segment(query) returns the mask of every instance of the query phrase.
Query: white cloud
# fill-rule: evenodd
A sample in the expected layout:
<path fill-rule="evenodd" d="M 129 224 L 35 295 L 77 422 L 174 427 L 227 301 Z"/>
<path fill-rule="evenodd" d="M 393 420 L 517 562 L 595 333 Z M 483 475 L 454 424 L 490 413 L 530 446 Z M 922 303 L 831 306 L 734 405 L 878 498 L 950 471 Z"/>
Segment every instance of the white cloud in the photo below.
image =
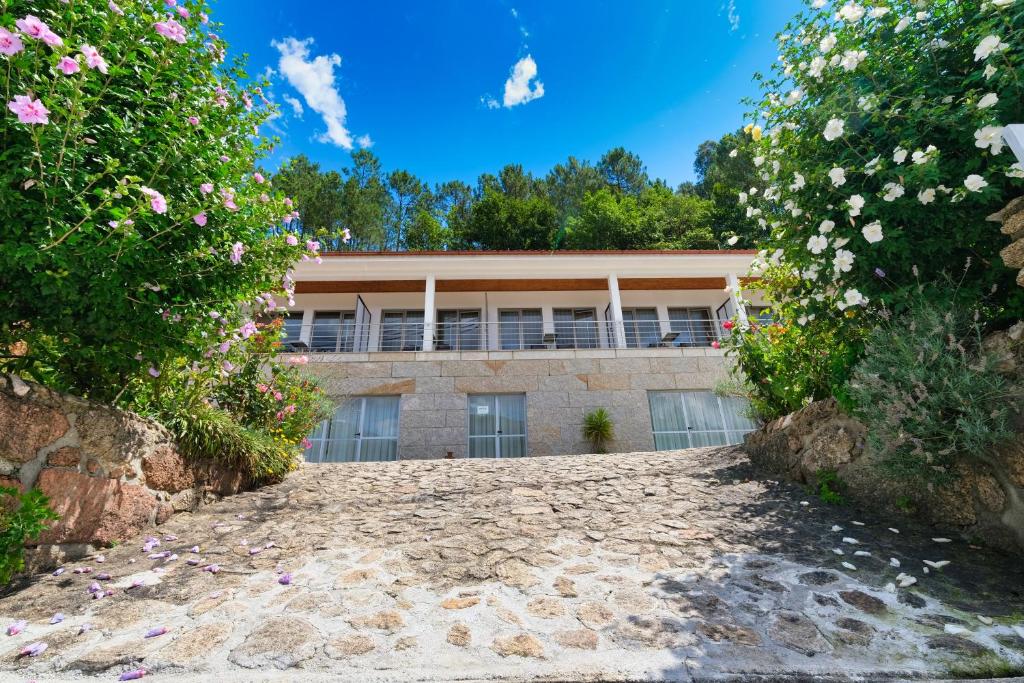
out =
<path fill-rule="evenodd" d="M 542 97 L 545 93 L 543 83 L 536 79 L 538 72 L 538 67 L 530 54 L 521 59 L 513 66 L 511 76 L 506 80 L 504 93 L 503 104 L 507 108 L 526 103 Z M 489 101 L 487 106 L 491 106 Z"/>
<path fill-rule="evenodd" d="M 356 143 L 362 148 L 368 148 L 373 145 L 373 141 L 367 133 L 356 138 Z"/>
<path fill-rule="evenodd" d="M 312 37 L 301 41 L 291 36 L 271 43 L 281 54 L 278 66 L 279 72 L 303 97 L 307 106 L 321 116 L 328 129 L 317 138 L 322 142 L 328 142 L 348 150 L 354 148 L 352 135 L 345 125 L 347 111 L 345 103 L 335 86 L 334 68 L 341 65 L 341 58 L 338 54 L 320 55 L 310 60 L 309 48 L 313 42 Z"/>
<path fill-rule="evenodd" d="M 485 95 L 480 97 L 480 102 L 490 109 L 496 109 L 501 107 L 501 104 L 493 97 L 489 95 Z"/>
<path fill-rule="evenodd" d="M 740 18 L 736 8 L 735 0 L 728 0 L 728 2 L 722 6 L 722 11 L 727 11 L 727 18 L 730 25 L 730 30 L 734 32 L 738 30 L 740 25 Z"/>
<path fill-rule="evenodd" d="M 302 118 L 304 111 L 302 103 L 296 98 L 286 94 L 282 96 L 284 101 L 292 108 L 294 116 L 298 118 Z"/>

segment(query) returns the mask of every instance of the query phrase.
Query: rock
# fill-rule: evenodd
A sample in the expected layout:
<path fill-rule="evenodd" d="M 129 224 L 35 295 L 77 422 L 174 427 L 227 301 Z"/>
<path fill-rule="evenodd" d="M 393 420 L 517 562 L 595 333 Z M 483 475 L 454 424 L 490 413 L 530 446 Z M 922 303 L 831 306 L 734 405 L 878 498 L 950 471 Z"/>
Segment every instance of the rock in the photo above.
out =
<path fill-rule="evenodd" d="M 576 615 L 578 620 L 585 626 L 591 629 L 600 629 L 611 623 L 614 619 L 614 613 L 606 606 L 602 603 L 596 602 L 587 602 L 582 604 L 577 608 Z"/>
<path fill-rule="evenodd" d="M 845 602 L 869 614 L 878 615 L 886 613 L 887 609 L 885 602 L 878 598 L 870 595 L 859 590 L 839 591 L 840 598 Z"/>
<path fill-rule="evenodd" d="M 926 600 L 915 593 L 905 590 L 899 592 L 897 598 L 898 602 L 919 609 L 927 606 Z"/>
<path fill-rule="evenodd" d="M 382 630 L 392 634 L 406 625 L 401 614 L 395 611 L 382 611 L 375 614 L 349 619 L 349 623 L 355 628 L 368 628 Z"/>
<path fill-rule="evenodd" d="M 471 633 L 469 627 L 462 623 L 455 623 L 449 630 L 447 636 L 447 642 L 458 647 L 467 647 L 471 641 Z"/>
<path fill-rule="evenodd" d="M 702 622 L 697 625 L 697 631 L 712 641 L 718 642 L 725 640 L 741 645 L 756 646 L 760 645 L 762 641 L 759 635 L 753 630 L 733 624 L 718 624 Z"/>
<path fill-rule="evenodd" d="M 517 614 L 506 608 L 498 607 L 495 612 L 497 617 L 508 623 L 517 626 L 522 626 L 522 621 Z"/>
<path fill-rule="evenodd" d="M 811 655 L 830 651 L 831 647 L 818 630 L 813 621 L 799 612 L 781 610 L 773 613 L 767 633 L 769 637 L 778 642 L 785 647 L 804 654 Z"/>
<path fill-rule="evenodd" d="M 571 598 L 578 597 L 578 594 L 574 582 L 570 579 L 564 576 L 558 576 L 553 583 L 554 589 L 563 597 Z"/>
<path fill-rule="evenodd" d="M 53 467 L 78 467 L 81 457 L 81 448 L 65 446 L 54 451 L 47 456 L 47 465 Z"/>
<path fill-rule="evenodd" d="M 142 458 L 142 469 L 146 484 L 149 488 L 174 493 L 194 487 L 196 482 L 193 468 L 187 466 L 184 460 L 175 448 L 169 445 L 162 445 Z"/>
<path fill-rule="evenodd" d="M 14 400 L 0 391 L 0 458 L 19 463 L 25 463 L 34 459 L 40 449 L 54 442 L 66 433 L 70 426 L 68 420 L 62 412 L 48 406 L 28 401 Z"/>
<path fill-rule="evenodd" d="M 363 635 L 348 635 L 335 638 L 328 641 L 325 652 L 330 657 L 334 659 L 341 659 L 358 656 L 371 652 L 375 649 L 375 643 L 370 637 Z"/>
<path fill-rule="evenodd" d="M 862 621 L 856 619 L 844 617 L 836 620 L 835 624 L 840 630 L 835 633 L 835 637 L 844 643 L 849 645 L 866 646 L 870 643 L 875 630 L 868 624 Z"/>
<path fill-rule="evenodd" d="M 9 375 L 12 386 L 12 390 L 16 397 L 22 398 L 26 396 L 31 390 L 28 384 L 22 380 L 20 376 L 13 374 Z"/>
<path fill-rule="evenodd" d="M 127 668 L 142 663 L 155 646 L 151 641 L 145 644 L 133 640 L 105 646 L 87 649 L 68 661 L 64 668 L 78 670 L 87 673 L 98 673 L 106 671 L 114 667 L 123 667 Z"/>
<path fill-rule="evenodd" d="M 353 586 L 368 582 L 377 576 L 377 571 L 374 569 L 354 569 L 343 574 L 336 580 L 336 585 L 341 587 L 348 586 Z"/>
<path fill-rule="evenodd" d="M 51 506 L 61 519 L 40 536 L 42 543 L 89 543 L 105 545 L 133 536 L 149 525 L 154 519 L 157 507 L 157 499 L 143 487 L 104 478 L 90 477 L 75 471 L 59 469 L 45 469 L 40 472 L 37 486 L 49 497 Z"/>
<path fill-rule="evenodd" d="M 599 640 L 598 635 L 593 631 L 589 629 L 575 629 L 577 630 L 559 631 L 554 633 L 555 640 L 564 647 L 578 649 L 596 650 Z"/>
<path fill-rule="evenodd" d="M 393 648 L 397 651 L 402 651 L 415 648 L 418 644 L 417 638 L 414 636 L 405 636 L 398 639 Z"/>
<path fill-rule="evenodd" d="M 286 669 L 295 667 L 312 657 L 322 642 L 319 631 L 304 619 L 296 617 L 272 617 L 258 626 L 246 637 L 245 641 L 230 652 L 228 659 L 236 665 L 250 669 Z"/>
<path fill-rule="evenodd" d="M 471 596 L 467 597 L 461 597 L 449 598 L 441 602 L 440 606 L 445 609 L 452 610 L 458 610 L 465 609 L 477 605 L 480 601 L 479 597 Z"/>
<path fill-rule="evenodd" d="M 932 636 L 927 639 L 926 644 L 929 649 L 939 649 L 969 657 L 976 657 L 984 655 L 990 652 L 988 649 L 969 639 L 961 636 L 943 633 L 938 635 Z"/>
<path fill-rule="evenodd" d="M 565 608 L 563 603 L 560 599 L 551 597 L 539 597 L 530 601 L 527 605 L 527 611 L 534 616 L 541 618 L 550 619 L 562 616 L 565 612 Z"/>
<path fill-rule="evenodd" d="M 799 583 L 805 585 L 822 586 L 830 584 L 838 580 L 839 576 L 831 572 L 822 570 L 816 570 L 802 574 L 797 577 Z"/>
<path fill-rule="evenodd" d="M 664 617 L 631 616 L 626 619 L 618 621 L 615 626 L 612 636 L 615 641 L 625 646 L 638 643 L 649 648 L 659 649 L 679 648 L 693 644 L 696 640 L 692 635 L 687 633 L 682 623 L 678 620 Z"/>
<path fill-rule="evenodd" d="M 543 658 L 544 654 L 543 647 L 539 641 L 532 635 L 525 633 L 521 633 L 514 636 L 495 638 L 490 648 L 503 657 L 518 656 L 518 657 Z"/>
<path fill-rule="evenodd" d="M 512 559 L 501 563 L 495 569 L 495 575 L 504 583 L 512 588 L 526 589 L 537 585 L 540 581 L 533 573 L 529 567 L 522 560 Z"/>
<path fill-rule="evenodd" d="M 159 651 L 159 659 L 177 665 L 197 659 L 209 657 L 232 633 L 233 627 L 230 623 L 222 622 L 217 622 L 197 627 L 180 635 L 168 646 Z"/>

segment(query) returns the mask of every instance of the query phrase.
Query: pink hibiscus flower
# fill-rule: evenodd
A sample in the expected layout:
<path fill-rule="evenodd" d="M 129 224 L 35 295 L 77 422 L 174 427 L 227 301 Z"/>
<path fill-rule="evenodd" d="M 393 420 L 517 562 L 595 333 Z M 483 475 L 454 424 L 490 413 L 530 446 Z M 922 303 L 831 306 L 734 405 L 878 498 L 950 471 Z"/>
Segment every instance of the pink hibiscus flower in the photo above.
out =
<path fill-rule="evenodd" d="M 187 119 L 190 124 L 194 126 L 198 126 L 200 122 L 198 117 L 194 116 L 189 116 Z"/>
<path fill-rule="evenodd" d="M 153 211 L 159 214 L 165 214 L 167 211 L 167 203 L 165 197 L 157 191 L 147 187 L 142 187 L 141 192 L 149 197 L 150 197 L 150 204 Z"/>
<path fill-rule="evenodd" d="M 230 257 L 231 262 L 237 265 L 241 263 L 241 259 L 245 249 L 244 245 L 240 242 L 236 242 L 232 247 Z"/>
<path fill-rule="evenodd" d="M 38 39 L 42 39 L 45 34 L 50 31 L 49 27 L 35 16 L 30 14 L 23 19 L 20 19 L 15 22 L 16 27 L 25 35 L 31 38 Z"/>
<path fill-rule="evenodd" d="M 265 178 L 264 177 L 261 173 L 257 172 L 255 172 L 252 176 L 256 183 L 261 184 L 265 182 Z"/>
<path fill-rule="evenodd" d="M 182 44 L 186 43 L 187 35 L 185 28 L 174 19 L 168 18 L 167 21 L 154 23 L 154 27 L 157 32 L 170 40 Z"/>
<path fill-rule="evenodd" d="M 57 68 L 66 75 L 71 75 L 80 71 L 80 67 L 76 59 L 66 56 L 60 59 L 57 65 Z"/>
<path fill-rule="evenodd" d="M 14 100 L 8 103 L 8 108 L 13 112 L 18 115 L 19 122 L 29 124 L 49 124 L 48 117 L 49 112 L 40 100 L 33 100 L 30 96 L 21 95 L 15 96 Z"/>
<path fill-rule="evenodd" d="M 298 244 L 298 240 L 296 236 L 292 234 L 288 234 L 286 237 L 286 243 L 290 246 L 295 246 Z"/>
<path fill-rule="evenodd" d="M 200 212 L 193 217 L 193 220 L 198 226 L 203 227 L 207 224 L 207 217 L 205 212 Z"/>
<path fill-rule="evenodd" d="M 4 28 L 0 27 L 0 54 L 10 56 L 16 54 L 24 49 L 23 41 L 16 34 L 11 32 Z"/>
<path fill-rule="evenodd" d="M 209 194 L 213 192 L 214 188 L 213 183 L 204 183 L 200 185 L 200 190 L 202 194 Z"/>
<path fill-rule="evenodd" d="M 109 0 L 108 7 L 111 11 L 120 16 L 124 16 L 124 11 L 117 5 L 112 1 L 114 0 Z"/>
<path fill-rule="evenodd" d="M 87 44 L 82 44 L 80 49 L 86 60 L 86 64 L 89 68 L 97 70 L 104 74 L 107 74 L 108 65 L 95 47 Z"/>

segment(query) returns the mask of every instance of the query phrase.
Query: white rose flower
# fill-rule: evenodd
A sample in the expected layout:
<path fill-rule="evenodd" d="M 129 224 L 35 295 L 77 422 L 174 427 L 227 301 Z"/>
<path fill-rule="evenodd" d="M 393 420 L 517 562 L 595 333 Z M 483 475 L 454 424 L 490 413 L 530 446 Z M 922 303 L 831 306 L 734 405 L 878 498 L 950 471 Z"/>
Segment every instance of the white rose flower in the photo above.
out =
<path fill-rule="evenodd" d="M 981 109 L 985 109 L 993 106 L 998 103 L 999 100 L 997 95 L 994 93 L 987 93 L 979 100 L 977 104 L 977 108 Z"/>
<path fill-rule="evenodd" d="M 881 241 L 883 238 L 883 231 L 880 222 L 877 220 L 864 226 L 861 231 L 864 238 L 867 242 L 872 244 Z"/>
<path fill-rule="evenodd" d="M 854 23 L 860 20 L 865 14 L 865 9 L 861 6 L 856 4 L 851 0 L 838 11 L 837 17 L 849 23 Z"/>
<path fill-rule="evenodd" d="M 880 156 L 877 156 L 865 164 L 864 173 L 867 175 L 872 176 L 877 172 L 880 161 Z"/>
<path fill-rule="evenodd" d="M 868 300 L 856 289 L 848 289 L 844 294 L 844 300 L 847 307 L 866 304 Z"/>
<path fill-rule="evenodd" d="M 801 275 L 804 279 L 814 281 L 812 280 L 816 280 L 819 274 L 819 269 L 815 266 L 811 266 L 803 271 Z"/>
<path fill-rule="evenodd" d="M 731 158 L 736 158 L 738 154 L 738 149 L 734 149 L 730 151 L 728 156 Z"/>
<path fill-rule="evenodd" d="M 865 203 L 864 198 L 858 194 L 854 194 L 847 201 L 849 208 L 849 214 L 851 217 L 855 217 L 859 215 Z"/>
<path fill-rule="evenodd" d="M 1014 178 L 1024 178 L 1024 166 L 1020 162 L 1016 162 L 1010 166 L 1010 167 L 1006 172 L 1007 177 Z"/>
<path fill-rule="evenodd" d="M 727 243 L 729 246 L 733 246 L 738 242 L 739 238 L 740 237 L 735 235 L 729 238 L 728 237 Z"/>
<path fill-rule="evenodd" d="M 810 76 L 816 79 L 820 78 L 827 63 L 822 57 L 818 56 L 811 60 L 811 62 L 807 70 Z"/>
<path fill-rule="evenodd" d="M 895 28 L 895 32 L 898 34 L 905 30 L 909 26 L 912 21 L 909 17 L 904 17 L 900 19 Z"/>
<path fill-rule="evenodd" d="M 980 61 L 986 59 L 992 54 L 1004 50 L 1008 47 L 1007 44 L 1001 42 L 1000 38 L 995 35 L 989 35 L 984 38 L 976 47 L 974 51 L 974 57 L 975 61 Z"/>
<path fill-rule="evenodd" d="M 742 205 L 746 203 L 748 198 L 748 194 L 742 191 L 738 193 L 738 203 Z"/>
<path fill-rule="evenodd" d="M 969 191 L 976 192 L 980 192 L 983 188 L 988 186 L 988 184 L 981 175 L 975 174 L 970 174 L 964 181 L 964 185 Z"/>
<path fill-rule="evenodd" d="M 991 64 L 987 64 L 983 72 L 986 80 L 991 79 L 991 77 L 997 73 L 997 68 Z"/>
<path fill-rule="evenodd" d="M 824 138 L 828 141 L 832 141 L 842 136 L 844 132 L 844 120 L 835 118 L 829 120 L 823 132 Z"/>
<path fill-rule="evenodd" d="M 785 99 L 785 104 L 790 106 L 796 104 L 803 96 L 803 91 L 798 88 L 793 90 L 788 93 Z"/>
<path fill-rule="evenodd" d="M 764 163 L 765 159 L 763 156 L 756 156 L 753 160 L 755 167 L 759 167 Z"/>
<path fill-rule="evenodd" d="M 917 196 L 920 203 L 926 205 L 934 201 L 936 194 L 935 189 L 931 188 L 927 188 L 920 191 Z"/>
<path fill-rule="evenodd" d="M 834 269 L 838 272 L 849 272 L 852 268 L 856 256 L 850 251 L 843 249 L 838 249 L 833 260 Z"/>
<path fill-rule="evenodd" d="M 809 238 L 807 244 L 807 249 L 813 254 L 817 255 L 822 253 L 827 248 L 828 242 L 827 238 L 821 235 L 814 235 Z"/>
<path fill-rule="evenodd" d="M 838 237 L 833 240 L 833 247 L 838 249 L 846 245 L 850 241 L 849 238 L 842 237 Z"/>
<path fill-rule="evenodd" d="M 1016 0 L 991 0 L 991 5 L 999 9 L 1012 5 Z"/>
<path fill-rule="evenodd" d="M 834 167 L 827 173 L 834 187 L 839 187 L 846 183 L 845 170 L 840 167 Z"/>
<path fill-rule="evenodd" d="M 825 54 L 829 53 L 834 48 L 837 43 L 837 39 L 835 35 L 830 32 L 826 37 L 821 40 L 819 44 L 820 51 Z"/>
<path fill-rule="evenodd" d="M 1003 130 L 1003 126 L 985 126 L 974 132 L 974 135 L 976 140 L 975 145 L 979 148 L 989 148 L 992 154 L 997 154 L 1001 153 L 1003 146 L 1002 134 Z"/>
<path fill-rule="evenodd" d="M 801 189 L 805 186 L 805 178 L 799 173 L 794 173 L 794 182 L 788 187 L 792 191 L 797 191 Z"/>
<path fill-rule="evenodd" d="M 821 9 L 826 4 L 826 0 L 815 0 L 812 4 L 812 8 L 817 9 Z"/>
<path fill-rule="evenodd" d="M 853 71 L 867 58 L 867 52 L 863 50 L 859 51 L 855 50 L 849 50 L 844 53 L 840 63 L 847 72 Z"/>
<path fill-rule="evenodd" d="M 905 160 L 909 151 L 901 147 L 897 147 L 893 153 L 893 161 L 898 164 L 902 164 Z"/>
<path fill-rule="evenodd" d="M 885 193 L 883 196 L 884 201 L 891 202 L 904 195 L 905 192 L 904 188 L 900 183 L 890 182 L 884 185 L 883 189 Z"/>
<path fill-rule="evenodd" d="M 825 219 L 821 222 L 818 228 L 819 232 L 823 234 L 828 234 L 834 229 L 835 225 L 833 221 Z"/>
<path fill-rule="evenodd" d="M 890 8 L 883 6 L 877 6 L 879 7 L 874 7 L 868 11 L 868 16 L 871 18 L 880 18 L 884 16 L 890 12 Z"/>

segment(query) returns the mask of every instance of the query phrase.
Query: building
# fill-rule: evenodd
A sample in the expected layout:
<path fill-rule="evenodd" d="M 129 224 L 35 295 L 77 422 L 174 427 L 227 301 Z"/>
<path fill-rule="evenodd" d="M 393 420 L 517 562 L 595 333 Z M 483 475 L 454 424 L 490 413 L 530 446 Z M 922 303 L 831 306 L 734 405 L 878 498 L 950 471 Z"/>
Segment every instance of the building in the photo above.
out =
<path fill-rule="evenodd" d="M 616 452 L 736 443 L 754 426 L 739 399 L 718 396 L 711 391 L 728 374 L 723 350 L 716 348 L 724 320 L 764 315 L 761 307 L 739 306 L 740 273 L 747 273 L 753 252 L 725 251 L 339 253 L 325 255 L 321 264 L 304 262 L 295 267 L 296 303 L 284 320 L 288 350 L 309 357 L 308 366 L 339 405 L 336 414 L 313 433 L 306 458 L 314 462 L 459 457 L 512 457 L 590 452 L 581 432 L 584 414 L 602 406 L 614 423 Z"/>

